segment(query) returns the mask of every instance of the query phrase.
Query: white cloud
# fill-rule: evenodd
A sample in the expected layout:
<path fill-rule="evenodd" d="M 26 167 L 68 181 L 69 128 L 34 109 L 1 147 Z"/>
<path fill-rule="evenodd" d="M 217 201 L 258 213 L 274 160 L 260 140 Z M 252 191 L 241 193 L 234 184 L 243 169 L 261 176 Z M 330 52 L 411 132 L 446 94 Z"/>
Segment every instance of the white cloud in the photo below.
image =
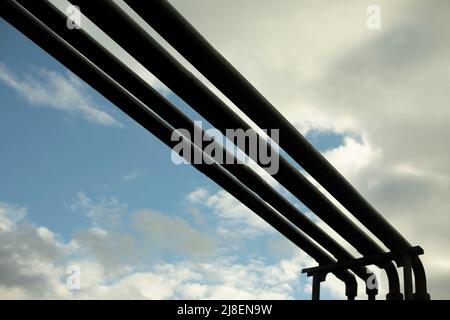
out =
<path fill-rule="evenodd" d="M 11 230 L 11 229 L 16 223 L 20 221 L 25 217 L 27 210 L 27 208 L 23 207 L 17 207 L 6 203 L 0 202 L 0 230 L 7 231 Z"/>
<path fill-rule="evenodd" d="M 98 264 L 81 264 L 84 279 L 82 290 L 76 293 L 76 298 L 129 299 L 293 299 L 296 291 L 302 289 L 308 283 L 301 283 L 299 279 L 299 270 L 304 264 L 305 257 L 301 255 L 297 255 L 271 265 L 259 260 L 253 260 L 245 264 L 238 263 L 231 258 L 226 257 L 214 260 L 199 262 L 184 261 L 175 264 L 165 263 L 160 263 L 144 270 L 120 274 L 112 281 L 107 276 L 102 266 Z"/>
<path fill-rule="evenodd" d="M 127 182 L 130 181 L 136 180 L 140 175 L 138 171 L 137 170 L 133 170 L 128 173 L 124 175 L 123 175 L 122 179 Z"/>
<path fill-rule="evenodd" d="M 171 263 L 161 261 L 153 264 L 118 264 L 110 255 L 113 251 L 118 255 L 127 253 L 130 249 L 126 244 L 128 239 L 112 237 L 109 230 L 95 228 L 76 234 L 67 244 L 47 228 L 17 221 L 11 224 L 9 229 L 0 229 L 0 299 L 46 299 L 50 298 L 65 299 L 244 299 L 291 299 L 309 283 L 300 283 L 299 271 L 312 262 L 303 252 L 291 251 L 277 263 L 268 263 L 262 259 L 251 258 L 243 263 L 230 256 L 208 258 L 199 260 L 184 259 Z M 174 228 L 181 231 L 186 230 L 192 235 L 192 229 L 178 219 L 166 217 L 147 211 L 142 211 L 137 216 L 137 223 L 142 224 L 145 231 L 153 232 L 162 226 L 164 230 Z M 65 285 L 67 265 L 78 265 L 81 271 L 81 290 L 69 291 Z M 2 203 L 0 207 L 4 216 L 14 214 L 22 209 Z M 145 217 L 159 218 L 149 231 Z M 140 254 L 148 255 L 148 250 Z M 162 220 L 168 224 L 158 223 Z"/>
<path fill-rule="evenodd" d="M 77 200 L 71 205 L 71 209 L 76 212 L 80 212 L 90 218 L 95 227 L 107 226 L 108 227 L 115 227 L 119 225 L 121 217 L 126 213 L 126 206 L 118 201 L 118 199 L 114 197 L 105 198 L 101 199 L 99 203 L 96 203 L 82 191 L 77 194 Z"/>
<path fill-rule="evenodd" d="M 94 104 L 91 97 L 86 92 L 86 87 L 76 76 L 69 72 L 65 75 L 41 68 L 37 71 L 22 75 L 15 73 L 4 64 L 0 63 L 0 81 L 9 87 L 13 89 L 31 105 L 46 107 L 55 109 L 69 114 L 72 116 L 79 116 L 91 122 L 108 126 L 122 126 L 111 115 Z"/>
<path fill-rule="evenodd" d="M 212 210 L 218 219 L 217 231 L 223 236 L 251 238 L 258 235 L 269 234 L 273 232 L 273 228 L 261 218 L 227 192 L 223 190 L 220 190 L 215 193 L 210 193 L 206 188 L 199 188 L 185 196 L 188 203 L 194 207 Z"/>
<path fill-rule="evenodd" d="M 340 172 L 346 176 L 350 176 L 377 162 L 377 161 L 381 156 L 381 150 L 377 150 L 366 141 L 360 142 L 356 141 L 353 137 L 345 137 L 342 145 L 328 151 L 323 154 Z"/>
<path fill-rule="evenodd" d="M 209 196 L 209 191 L 205 188 L 200 187 L 191 192 L 186 196 L 186 200 L 190 203 L 197 204 L 195 203 L 200 203 L 206 201 Z"/>
<path fill-rule="evenodd" d="M 296 291 L 308 284 L 299 282 L 299 271 L 307 258 L 300 253 L 276 263 L 272 264 L 265 263 L 261 260 L 251 260 L 244 264 L 238 262 L 228 257 L 199 262 L 185 261 L 174 264 L 166 263 L 157 264 L 147 270 L 123 275 L 108 285 L 101 285 L 102 273 L 98 265 L 92 270 L 97 274 L 97 282 L 92 282 L 78 294 L 79 298 L 99 297 L 106 298 L 149 299 L 292 299 Z"/>

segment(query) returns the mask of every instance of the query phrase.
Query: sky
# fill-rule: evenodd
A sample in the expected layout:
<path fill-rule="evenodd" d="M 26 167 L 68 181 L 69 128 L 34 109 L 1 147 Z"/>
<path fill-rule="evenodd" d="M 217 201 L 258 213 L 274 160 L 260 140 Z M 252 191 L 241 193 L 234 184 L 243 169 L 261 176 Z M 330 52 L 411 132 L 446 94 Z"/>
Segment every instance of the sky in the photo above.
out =
<path fill-rule="evenodd" d="M 310 299 L 310 281 L 301 275 L 301 268 L 315 266 L 315 262 L 209 179 L 188 165 L 176 166 L 170 159 L 171 150 L 6 22 L 0 19 L 0 299 L 52 298 L 221 299 Z M 450 298 L 449 214 L 450 176 L 449 120 L 450 82 L 450 14 L 448 1 L 377 1 L 381 11 L 381 29 L 369 30 L 366 26 L 368 1 L 272 1 L 169 1 L 261 92 L 275 105 L 412 244 L 422 246 L 426 252 L 423 257 L 432 298 Z M 194 120 L 204 120 L 102 33 L 83 20 L 86 29 Z M 323 286 L 322 298 L 327 299 L 343 298 L 342 284 L 330 275 Z M 67 267 L 78 265 L 81 271 L 81 288 L 75 291 L 66 287 Z M 275 187 L 345 246 L 345 242 L 269 177 Z M 197 71 L 175 53 L 182 63 L 197 76 Z M 134 15 L 123 3 L 118 2 L 129 14 Z M 64 9 L 64 0 L 56 4 Z"/>

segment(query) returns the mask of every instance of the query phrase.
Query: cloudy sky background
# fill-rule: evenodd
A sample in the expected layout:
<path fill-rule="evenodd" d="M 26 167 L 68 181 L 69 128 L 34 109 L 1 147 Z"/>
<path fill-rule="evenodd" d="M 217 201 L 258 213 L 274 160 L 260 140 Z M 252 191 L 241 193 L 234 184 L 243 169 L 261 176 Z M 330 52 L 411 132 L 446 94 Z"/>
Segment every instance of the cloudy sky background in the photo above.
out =
<path fill-rule="evenodd" d="M 170 151 L 3 20 L 0 24 L 0 214 L 0 298 L 310 298 L 310 282 L 299 274 L 300 268 L 316 264 L 212 182 L 188 166 L 175 166 L 170 161 Z M 450 62 L 450 2 L 442 1 L 262 1 L 191 0 L 170 2 L 292 122 L 311 140 L 344 175 L 411 243 L 421 245 L 425 249 L 424 261 L 432 298 L 449 298 L 450 284 L 449 227 L 450 164 L 449 129 Z M 196 121 L 201 118 L 103 35 L 86 22 L 85 27 Z M 82 289 L 70 292 L 65 286 L 66 268 L 72 264 L 80 265 L 82 272 Z M 368 30 L 366 9 L 371 3 L 381 7 L 381 30 Z M 326 284 L 324 298 L 342 298 L 342 286 L 332 276 Z M 288 193 L 284 195 L 302 208 Z"/>

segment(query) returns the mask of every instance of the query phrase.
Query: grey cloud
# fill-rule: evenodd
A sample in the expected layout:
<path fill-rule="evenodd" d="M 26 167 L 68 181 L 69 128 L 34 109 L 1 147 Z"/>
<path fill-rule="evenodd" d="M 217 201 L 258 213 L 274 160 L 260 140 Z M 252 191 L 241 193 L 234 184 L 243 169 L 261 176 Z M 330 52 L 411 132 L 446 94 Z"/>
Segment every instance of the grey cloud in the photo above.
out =
<path fill-rule="evenodd" d="M 59 260 L 63 257 L 66 249 L 56 236 L 47 229 L 24 222 L 20 222 L 11 220 L 9 228 L 5 229 L 0 228 L 0 296 L 6 291 L 22 290 L 23 294 L 23 298 L 45 298 L 53 296 L 61 288 L 60 278 L 63 274 L 63 269 L 59 268 L 57 264 Z M 4 221 L 14 215 L 14 207 L 0 202 L 0 214 Z"/>
<path fill-rule="evenodd" d="M 147 243 L 155 250 L 169 250 L 172 252 L 186 254 L 194 256 L 211 255 L 217 253 L 217 248 L 214 239 L 210 236 L 195 229 L 186 221 L 179 217 L 166 215 L 156 211 L 147 210 L 143 210 L 133 214 L 133 227 L 137 230 L 147 239 Z"/>
<path fill-rule="evenodd" d="M 77 255 L 83 257 L 83 259 L 97 261 L 103 265 L 108 271 L 113 271 L 127 265 L 134 265 L 139 263 L 139 253 L 135 238 L 133 234 L 122 233 L 112 230 L 105 231 L 93 228 L 89 230 L 81 230 L 74 233 L 72 239 L 73 243 L 77 246 Z"/>

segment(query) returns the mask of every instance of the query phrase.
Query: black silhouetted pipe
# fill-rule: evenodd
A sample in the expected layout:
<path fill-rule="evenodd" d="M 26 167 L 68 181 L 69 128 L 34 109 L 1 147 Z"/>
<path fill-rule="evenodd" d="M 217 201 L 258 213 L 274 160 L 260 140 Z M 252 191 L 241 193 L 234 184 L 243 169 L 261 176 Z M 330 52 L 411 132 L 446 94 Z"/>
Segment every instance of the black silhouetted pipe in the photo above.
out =
<path fill-rule="evenodd" d="M 71 45 L 98 67 L 137 98 L 174 128 L 183 128 L 190 131 L 191 137 L 199 133 L 194 132 L 195 124 L 185 114 L 181 112 L 155 90 L 146 82 L 115 56 L 102 46 L 82 29 L 69 30 L 66 26 L 67 17 L 48 2 L 41 3 L 34 1 L 19 1 L 19 3 L 23 3 L 25 8 L 48 27 Z M 238 161 L 234 155 L 223 149 L 221 145 L 214 141 L 215 149 L 220 153 L 225 154 L 222 159 L 233 159 L 232 164 L 225 163 L 221 165 L 264 200 L 274 207 L 277 211 L 330 252 L 337 260 L 351 260 L 355 258 L 330 236 L 312 222 L 298 209 L 283 197 L 258 175 L 246 165 L 237 165 Z M 354 268 L 353 270 L 364 282 L 372 274 L 365 268 Z M 203 130 L 201 134 L 211 140 Z M 201 144 L 196 146 L 204 148 Z"/>
<path fill-rule="evenodd" d="M 273 127 L 280 128 L 280 146 L 336 199 L 390 249 L 394 250 L 411 246 L 409 242 L 341 175 L 275 107 L 212 46 L 195 29 L 192 25 L 165 0 L 158 0 L 152 1 L 150 6 L 146 6 L 144 1 L 124 0 L 132 8 L 167 41 L 180 53 L 229 99 L 260 127 L 265 128 Z M 413 269 L 415 274 L 417 298 L 429 299 L 426 287 L 426 277 L 420 258 L 413 256 Z"/>
<path fill-rule="evenodd" d="M 15 2 L 10 0 L 0 1 L 1 14 L 3 18 L 68 68 L 132 118 L 169 147 L 174 147 L 178 142 L 171 139 L 174 129 L 163 121 L 149 109 L 88 60 L 80 54 Z M 217 164 L 193 164 L 194 167 L 210 178 L 262 218 L 282 234 L 316 260 L 319 264 L 334 263 L 335 260 L 309 239 L 304 234 L 283 218 L 266 204 L 251 191 Z M 353 297 L 356 293 L 356 280 L 349 271 L 335 273 L 337 277 L 346 283 L 346 294 Z M 202 153 L 202 150 L 185 140 L 192 148 L 193 153 Z"/>
<path fill-rule="evenodd" d="M 78 5 L 83 13 L 122 47 L 194 109 L 219 130 L 226 133 L 226 129 L 241 129 L 246 130 L 251 127 L 237 115 L 202 83 L 164 50 L 138 23 L 129 17 L 112 1 L 100 0 L 95 1 L 73 0 L 72 3 Z M 370 255 L 385 252 L 372 239 L 359 228 L 346 216 L 309 181 L 286 160 L 279 155 L 279 171 L 272 176 L 276 179 L 324 221 L 349 242 L 363 255 Z M 401 297 L 397 271 L 393 263 L 382 266 L 388 275 L 390 292 L 388 298 L 397 299 Z M 272 154 L 277 154 L 276 150 L 272 149 Z"/>

